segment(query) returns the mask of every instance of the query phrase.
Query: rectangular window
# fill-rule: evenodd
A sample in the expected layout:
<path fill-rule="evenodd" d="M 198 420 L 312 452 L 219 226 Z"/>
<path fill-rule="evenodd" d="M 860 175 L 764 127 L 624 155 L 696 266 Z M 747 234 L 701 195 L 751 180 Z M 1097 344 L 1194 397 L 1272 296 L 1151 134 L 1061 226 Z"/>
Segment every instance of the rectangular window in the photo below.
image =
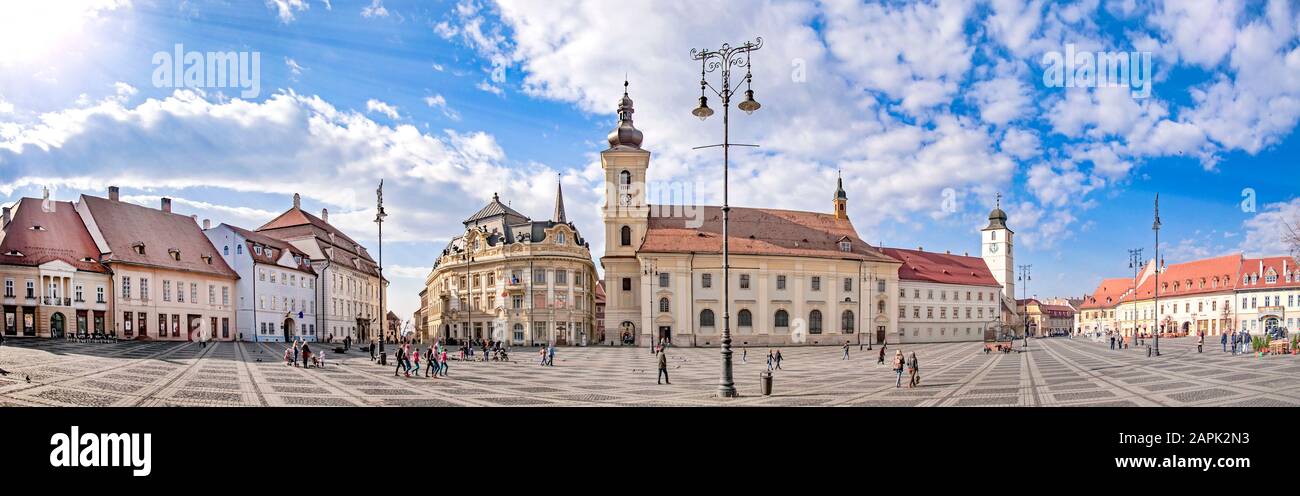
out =
<path fill-rule="evenodd" d="M 163 302 L 171 302 L 171 281 L 165 280 L 163 282 Z"/>
<path fill-rule="evenodd" d="M 568 285 L 568 272 L 563 270 L 556 270 L 555 273 L 555 285 Z"/>
<path fill-rule="evenodd" d="M 786 290 L 786 275 L 778 275 L 776 281 L 777 290 Z"/>
<path fill-rule="evenodd" d="M 208 285 L 209 293 L 209 305 L 216 305 L 216 287 L 210 284 Z"/>
<path fill-rule="evenodd" d="M 750 289 L 750 279 L 748 274 L 741 274 L 739 277 L 739 289 Z"/>
<path fill-rule="evenodd" d="M 920 318 L 920 307 L 918 306 L 914 306 L 913 309 L 913 318 L 918 319 Z"/>
<path fill-rule="evenodd" d="M 83 286 L 79 284 L 75 286 L 75 298 L 77 302 L 84 302 L 83 295 Z M 12 296 L 10 293 L 8 296 Z M 143 286 L 142 289 L 143 291 Z"/>
<path fill-rule="evenodd" d="M 229 299 L 230 301 L 229 286 L 222 286 L 222 305 L 227 306 L 230 304 Z"/>
<path fill-rule="evenodd" d="M 198 304 L 197 294 L 198 296 L 198 283 L 191 283 L 190 288 L 190 297 L 191 303 Z"/>
<path fill-rule="evenodd" d="M 129 300 L 131 297 L 131 293 L 130 289 L 131 285 L 131 278 L 128 276 L 123 276 L 121 280 L 122 281 L 121 294 L 122 298 Z"/>
<path fill-rule="evenodd" d="M 6 279 L 4 289 L 4 296 L 10 298 L 14 297 L 14 281 L 11 279 Z"/>
<path fill-rule="evenodd" d="M 631 291 L 632 287 L 631 280 L 630 278 L 622 278 L 621 285 L 623 291 Z"/>
<path fill-rule="evenodd" d="M 658 284 L 660 288 L 668 288 L 670 284 L 670 274 L 666 272 L 658 273 Z"/>
<path fill-rule="evenodd" d="M 705 274 L 701 274 L 701 287 L 707 289 L 712 287 L 712 275 L 708 273 L 703 273 Z"/>
<path fill-rule="evenodd" d="M 853 282 L 852 278 L 843 278 L 843 292 L 852 292 L 852 286 Z"/>
<path fill-rule="evenodd" d="M 883 294 L 886 290 L 886 280 L 877 280 L 877 292 Z M 902 291 L 900 288 L 900 298 L 902 295 Z"/>
<path fill-rule="evenodd" d="M 105 303 L 105 291 L 103 286 L 97 286 L 96 290 L 97 296 L 96 303 Z"/>
<path fill-rule="evenodd" d="M 149 299 L 149 279 L 141 277 L 139 281 L 140 289 L 140 299 L 147 302 Z"/>
<path fill-rule="evenodd" d="M 25 295 L 27 299 L 35 299 L 34 286 L 34 280 L 27 280 L 25 290 L 26 288 L 26 295 Z"/>
<path fill-rule="evenodd" d="M 811 276 L 811 291 L 820 291 L 821 285 L 821 280 L 819 276 Z"/>
<path fill-rule="evenodd" d="M 522 309 L 523 305 L 523 299 L 522 295 L 512 295 L 512 308 L 517 310 Z"/>
<path fill-rule="evenodd" d="M 221 318 L 222 338 L 227 339 L 230 337 L 229 320 L 228 318 Z"/>

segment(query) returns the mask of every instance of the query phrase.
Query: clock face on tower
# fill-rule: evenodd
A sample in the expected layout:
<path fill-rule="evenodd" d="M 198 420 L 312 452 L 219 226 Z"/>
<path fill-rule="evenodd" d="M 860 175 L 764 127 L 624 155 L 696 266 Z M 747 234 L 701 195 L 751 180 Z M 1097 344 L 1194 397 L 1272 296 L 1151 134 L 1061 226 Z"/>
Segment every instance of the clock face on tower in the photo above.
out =
<path fill-rule="evenodd" d="M 990 253 L 992 253 L 996 254 L 998 251 L 998 245 L 996 244 L 990 244 L 989 247 Z"/>
<path fill-rule="evenodd" d="M 620 194 L 620 203 L 624 206 L 629 206 L 631 203 L 631 195 L 627 193 Z"/>

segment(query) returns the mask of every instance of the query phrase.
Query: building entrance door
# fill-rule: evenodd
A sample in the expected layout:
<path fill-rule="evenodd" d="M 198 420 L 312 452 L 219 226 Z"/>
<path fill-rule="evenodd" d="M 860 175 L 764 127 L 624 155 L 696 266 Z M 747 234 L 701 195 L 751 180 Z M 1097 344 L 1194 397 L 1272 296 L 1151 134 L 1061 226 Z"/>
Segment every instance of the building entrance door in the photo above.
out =
<path fill-rule="evenodd" d="M 51 317 L 50 328 L 51 334 L 51 338 L 60 339 L 64 337 L 65 329 L 65 319 L 63 314 L 55 312 Z"/>
<path fill-rule="evenodd" d="M 658 330 L 658 338 L 659 340 L 668 344 L 672 344 L 671 326 L 660 326 Z"/>
<path fill-rule="evenodd" d="M 292 319 L 286 318 L 283 323 L 282 326 L 284 337 L 285 342 L 292 342 L 291 332 L 294 327 L 294 323 Z"/>
<path fill-rule="evenodd" d="M 876 330 L 876 343 L 881 344 L 885 343 L 885 336 L 886 330 L 885 326 L 878 326 Z"/>

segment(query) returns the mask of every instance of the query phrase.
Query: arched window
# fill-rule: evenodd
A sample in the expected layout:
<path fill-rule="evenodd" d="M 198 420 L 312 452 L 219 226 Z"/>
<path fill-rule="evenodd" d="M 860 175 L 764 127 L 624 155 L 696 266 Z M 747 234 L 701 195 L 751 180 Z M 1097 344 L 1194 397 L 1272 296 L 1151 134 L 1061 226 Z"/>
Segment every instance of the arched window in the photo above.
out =
<path fill-rule="evenodd" d="M 713 310 L 706 309 L 701 311 L 700 316 L 700 327 L 715 327 L 715 316 Z"/>
<path fill-rule="evenodd" d="M 774 320 L 774 326 L 780 328 L 785 328 L 789 326 L 789 320 L 788 313 L 784 310 L 779 310 L 775 313 Z"/>
<path fill-rule="evenodd" d="M 661 298 L 659 302 L 659 312 L 669 312 L 669 302 L 668 298 Z"/>
<path fill-rule="evenodd" d="M 812 310 L 809 314 L 809 334 L 820 334 L 822 331 L 822 313 L 818 310 Z"/>
<path fill-rule="evenodd" d="M 883 301 L 879 301 L 877 306 L 879 314 L 883 314 L 885 311 L 885 301 L 881 300 Z"/>
<path fill-rule="evenodd" d="M 620 232 L 620 245 L 625 246 L 631 246 L 631 230 L 629 226 L 622 226 Z"/>
<path fill-rule="evenodd" d="M 619 185 L 623 188 L 629 188 L 632 183 L 632 177 L 629 171 L 625 170 L 620 172 Z"/>
<path fill-rule="evenodd" d="M 236 254 L 238 255 L 242 255 L 242 245 L 236 245 Z"/>
<path fill-rule="evenodd" d="M 750 311 L 746 309 L 741 309 L 738 314 L 738 325 L 741 327 L 752 327 L 752 315 Z"/>
<path fill-rule="evenodd" d="M 844 332 L 849 333 L 854 332 L 854 313 L 850 310 L 845 310 L 842 314 L 842 318 L 841 327 Z"/>
<path fill-rule="evenodd" d="M 225 256 L 229 256 L 229 245 L 225 245 L 227 246 L 223 246 L 223 255 Z"/>

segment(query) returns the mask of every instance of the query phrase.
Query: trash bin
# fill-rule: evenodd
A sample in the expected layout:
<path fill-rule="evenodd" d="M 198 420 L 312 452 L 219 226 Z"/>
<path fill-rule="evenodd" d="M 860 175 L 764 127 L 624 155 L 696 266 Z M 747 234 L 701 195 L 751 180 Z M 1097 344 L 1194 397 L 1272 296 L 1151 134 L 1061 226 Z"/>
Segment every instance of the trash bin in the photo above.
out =
<path fill-rule="evenodd" d="M 773 374 L 769 371 L 765 371 L 760 374 L 761 394 L 765 396 L 771 396 L 773 380 Z"/>
<path fill-rule="evenodd" d="M 378 356 L 379 363 L 381 366 L 386 365 L 387 365 L 386 357 L 387 355 L 386 351 L 384 352 L 380 352 Z"/>

